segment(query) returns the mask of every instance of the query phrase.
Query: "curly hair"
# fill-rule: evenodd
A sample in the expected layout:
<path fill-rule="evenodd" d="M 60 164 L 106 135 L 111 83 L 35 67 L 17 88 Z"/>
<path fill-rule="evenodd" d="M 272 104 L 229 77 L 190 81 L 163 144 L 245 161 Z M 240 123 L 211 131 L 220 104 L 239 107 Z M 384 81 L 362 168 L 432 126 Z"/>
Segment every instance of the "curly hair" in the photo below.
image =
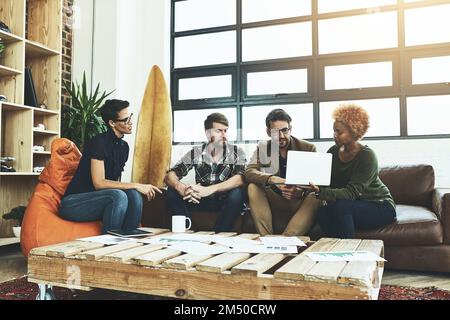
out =
<path fill-rule="evenodd" d="M 340 104 L 333 113 L 333 119 L 342 123 L 347 126 L 354 135 L 355 139 L 360 140 L 366 133 L 369 127 L 369 115 L 365 109 L 358 105 L 350 103 Z"/>

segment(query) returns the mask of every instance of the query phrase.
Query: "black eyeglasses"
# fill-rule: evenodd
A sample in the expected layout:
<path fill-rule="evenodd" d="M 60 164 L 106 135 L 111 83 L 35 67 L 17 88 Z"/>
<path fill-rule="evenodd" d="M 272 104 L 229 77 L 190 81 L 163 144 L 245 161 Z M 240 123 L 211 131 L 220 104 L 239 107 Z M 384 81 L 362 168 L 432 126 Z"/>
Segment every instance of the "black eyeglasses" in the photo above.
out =
<path fill-rule="evenodd" d="M 129 117 L 122 119 L 118 119 L 114 121 L 117 122 L 122 122 L 126 124 L 130 124 L 131 122 L 131 118 L 132 120 L 133 113 L 131 113 Z"/>
<path fill-rule="evenodd" d="M 284 127 L 286 128 L 278 129 L 271 129 L 271 131 L 275 132 L 279 131 L 277 132 L 285 134 L 291 133 L 290 132 L 292 128 L 290 127 Z"/>

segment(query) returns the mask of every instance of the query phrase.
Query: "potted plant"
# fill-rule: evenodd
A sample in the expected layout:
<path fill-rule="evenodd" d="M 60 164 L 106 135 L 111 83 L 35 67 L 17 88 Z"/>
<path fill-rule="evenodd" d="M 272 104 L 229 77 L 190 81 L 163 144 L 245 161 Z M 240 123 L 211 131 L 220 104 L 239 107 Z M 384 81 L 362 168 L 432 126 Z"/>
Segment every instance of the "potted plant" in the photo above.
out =
<path fill-rule="evenodd" d="M 13 232 L 16 237 L 20 237 L 20 234 L 21 226 L 24 216 L 26 210 L 26 206 L 18 206 L 20 207 L 13 208 L 10 212 L 3 215 L 4 220 L 16 220 L 18 221 L 18 225 L 13 227 Z"/>
<path fill-rule="evenodd" d="M 107 128 L 102 119 L 99 112 L 105 98 L 112 94 L 114 91 L 108 93 L 104 92 L 99 96 L 99 88 L 100 84 L 98 84 L 94 93 L 88 92 L 85 73 L 83 73 L 83 80 L 81 86 L 77 83 L 70 83 L 63 82 L 66 89 L 71 96 L 72 102 L 71 106 L 63 108 L 62 113 L 62 136 L 74 142 L 82 152 L 83 151 L 84 143 L 100 133 L 105 132 Z"/>
<path fill-rule="evenodd" d="M 2 38 L 0 38 L 0 57 L 2 57 L 3 53 L 6 48 L 6 44 L 4 42 Z"/>

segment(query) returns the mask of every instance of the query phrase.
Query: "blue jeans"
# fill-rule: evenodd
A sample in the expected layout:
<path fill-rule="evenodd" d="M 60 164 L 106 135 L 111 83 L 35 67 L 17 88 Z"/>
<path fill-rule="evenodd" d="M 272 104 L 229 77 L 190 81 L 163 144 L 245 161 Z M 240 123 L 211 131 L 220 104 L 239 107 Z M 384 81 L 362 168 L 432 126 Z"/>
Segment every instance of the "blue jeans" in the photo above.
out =
<path fill-rule="evenodd" d="M 215 223 L 214 232 L 221 232 L 232 231 L 234 223 L 242 211 L 245 199 L 245 190 L 242 188 L 236 188 L 224 194 L 219 195 L 215 195 L 201 199 L 199 204 L 195 204 L 185 201 L 181 195 L 174 189 L 169 187 L 167 190 L 166 202 L 170 213 L 173 215 L 184 215 L 188 217 L 191 217 L 189 210 L 206 211 L 220 211 L 220 215 Z"/>
<path fill-rule="evenodd" d="M 116 229 L 129 230 L 137 228 L 141 221 L 143 202 L 142 195 L 134 189 L 130 190 L 106 189 L 98 191 L 80 194 L 74 194 L 66 196 L 62 199 L 60 207 L 60 215 L 63 219 L 76 222 L 85 222 L 102 220 L 103 223 L 102 232 L 107 234 L 107 231 Z"/>
<path fill-rule="evenodd" d="M 355 234 L 355 229 L 376 229 L 394 222 L 396 215 L 396 211 L 389 202 L 385 201 L 381 203 L 359 200 L 338 200 L 333 203 L 319 208 L 317 214 L 318 221 L 324 236 L 348 239 L 354 238 Z"/>

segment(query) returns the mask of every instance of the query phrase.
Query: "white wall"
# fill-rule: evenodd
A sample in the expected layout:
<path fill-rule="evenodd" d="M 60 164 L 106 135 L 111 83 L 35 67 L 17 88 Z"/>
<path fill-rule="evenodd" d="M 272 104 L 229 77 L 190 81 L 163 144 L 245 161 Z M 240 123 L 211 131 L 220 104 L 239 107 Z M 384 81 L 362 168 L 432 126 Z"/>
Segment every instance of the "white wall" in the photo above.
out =
<path fill-rule="evenodd" d="M 167 83 L 169 83 L 170 59 L 170 0 L 75 0 L 75 4 L 79 6 L 83 14 L 81 29 L 75 30 L 74 39 L 74 75 L 78 77 L 81 70 L 88 70 L 93 63 L 93 85 L 100 81 L 102 90 L 109 90 L 116 89 L 115 97 L 131 101 L 132 112 L 136 114 L 139 110 L 148 74 L 152 65 L 156 64 L 160 66 L 164 73 Z M 450 139 L 420 139 L 414 140 L 365 141 L 377 154 L 380 166 L 403 164 L 415 164 L 424 163 L 433 165 L 436 173 L 436 185 L 450 187 Z M 173 151 L 173 163 L 177 160 L 190 146 L 174 146 Z M 123 179 L 128 182 L 131 176 L 131 161 L 128 161 Z M 331 143 L 320 142 L 316 144 L 319 151 L 324 152 L 330 147 Z M 249 159 L 255 147 L 254 145 L 245 145 L 245 149 Z M 132 154 L 134 147 L 134 135 L 126 138 L 130 145 Z M 88 31 L 92 28 L 92 19 L 95 15 L 94 34 L 91 38 Z M 88 58 L 93 40 L 94 54 L 93 59 Z M 91 4 L 95 2 L 95 9 Z"/>
<path fill-rule="evenodd" d="M 157 65 L 162 69 L 168 83 L 170 83 L 170 38 L 170 0 L 76 0 L 75 4 L 86 19 L 91 21 L 82 20 L 82 24 L 79 30 L 74 29 L 74 60 L 73 64 L 74 79 L 82 79 L 82 70 L 86 70 L 92 79 L 93 89 L 99 82 L 101 91 L 115 91 L 111 97 L 129 101 L 131 110 L 136 116 L 139 112 L 148 76 L 152 66 Z M 128 161 L 123 176 L 123 181 L 129 181 L 131 177 L 132 161 Z M 125 137 L 130 146 L 130 154 L 132 155 L 134 151 L 135 134 Z M 90 37 L 85 34 L 94 35 Z M 134 118 L 136 124 L 137 117 Z"/>
<path fill-rule="evenodd" d="M 86 72 L 87 81 L 90 85 L 91 81 L 92 55 L 93 51 L 93 7 L 94 1 L 90 0 L 74 0 L 74 7 L 73 41 L 73 57 L 72 80 L 82 81 L 83 71 Z"/>

